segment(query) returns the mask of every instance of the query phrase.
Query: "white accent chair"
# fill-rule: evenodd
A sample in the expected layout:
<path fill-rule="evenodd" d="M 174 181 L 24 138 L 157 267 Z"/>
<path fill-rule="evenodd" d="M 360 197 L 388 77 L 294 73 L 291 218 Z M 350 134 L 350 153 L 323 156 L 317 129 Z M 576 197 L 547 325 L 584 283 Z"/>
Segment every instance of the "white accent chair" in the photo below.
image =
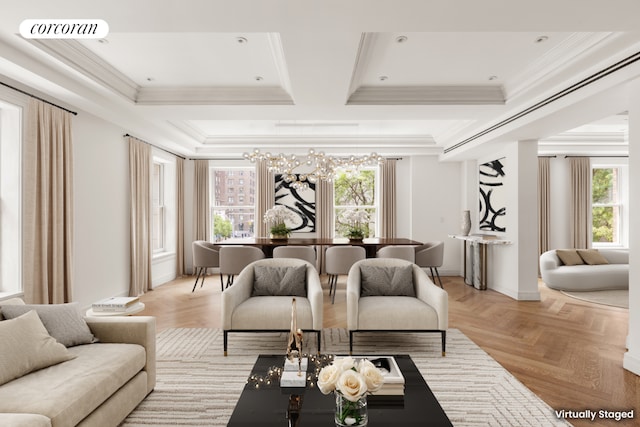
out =
<path fill-rule="evenodd" d="M 219 257 L 219 247 L 207 241 L 200 240 L 192 242 L 193 265 L 197 274 L 196 275 L 196 280 L 193 287 L 192 292 L 194 292 L 199 279 L 202 277 L 201 286 L 203 286 L 205 277 L 207 273 L 207 268 L 217 268 L 220 266 Z M 221 277 L 221 289 L 223 289 L 222 275 Z"/>
<path fill-rule="evenodd" d="M 223 275 L 227 275 L 227 281 L 226 286 L 227 288 L 234 283 L 234 277 L 239 274 L 248 265 L 253 262 L 265 258 L 264 254 L 262 250 L 256 247 L 248 246 L 222 246 L 220 249 L 220 270 L 221 282 Z"/>
<path fill-rule="evenodd" d="M 406 260 L 378 258 L 370 258 L 355 263 L 350 270 L 347 280 L 347 323 L 349 332 L 350 354 L 353 350 L 353 335 L 357 332 L 428 332 L 439 333 L 441 337 L 442 355 L 446 354 L 446 333 L 448 326 L 448 293 L 432 282 L 424 270 Z M 362 279 L 361 268 L 374 267 L 393 268 L 411 266 L 413 285 L 416 297 L 406 296 L 361 296 L 362 286 Z"/>
<path fill-rule="evenodd" d="M 376 254 L 376 258 L 392 258 L 405 260 L 414 263 L 415 261 L 415 250 L 413 246 L 399 246 L 389 245 L 391 246 L 386 246 L 379 249 Z"/>
<path fill-rule="evenodd" d="M 289 258 L 300 259 L 310 262 L 317 270 L 317 256 L 315 247 L 309 246 L 279 246 L 273 249 L 273 258 Z"/>
<path fill-rule="evenodd" d="M 326 273 L 329 277 L 329 295 L 332 296 L 332 305 L 335 301 L 335 296 L 337 287 L 338 275 L 347 275 L 351 267 L 357 262 L 366 258 L 366 250 L 360 246 L 333 246 L 326 249 L 325 256 L 325 269 Z"/>
<path fill-rule="evenodd" d="M 430 242 L 427 242 L 422 245 L 415 248 L 415 263 L 422 268 L 429 268 L 431 273 L 431 279 L 435 284 L 435 277 L 437 277 L 440 287 L 443 288 L 442 282 L 437 268 L 443 266 L 444 248 L 444 242 L 440 241 L 434 241 Z M 433 275 L 435 270 L 435 276 Z"/>
<path fill-rule="evenodd" d="M 254 290 L 255 270 L 257 266 L 272 267 L 291 267 L 306 266 L 306 297 L 296 296 L 297 327 L 305 331 L 315 332 L 317 336 L 317 349 L 320 353 L 321 334 L 323 323 L 323 293 L 318 272 L 311 264 L 303 260 L 287 258 L 271 258 L 256 261 L 248 265 L 239 275 L 232 286 L 223 291 L 221 304 L 224 354 L 227 355 L 228 337 L 229 332 L 290 332 L 293 296 L 251 296 Z"/>

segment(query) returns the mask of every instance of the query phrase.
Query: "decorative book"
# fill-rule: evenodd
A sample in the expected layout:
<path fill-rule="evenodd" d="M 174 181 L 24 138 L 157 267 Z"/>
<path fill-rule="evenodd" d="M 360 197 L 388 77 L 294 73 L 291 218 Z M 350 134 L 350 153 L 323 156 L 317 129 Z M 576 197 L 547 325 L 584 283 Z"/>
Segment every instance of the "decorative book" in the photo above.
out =
<path fill-rule="evenodd" d="M 124 312 L 131 308 L 136 304 L 140 302 L 138 297 L 110 297 L 92 304 L 92 309 L 95 311 L 120 311 Z"/>

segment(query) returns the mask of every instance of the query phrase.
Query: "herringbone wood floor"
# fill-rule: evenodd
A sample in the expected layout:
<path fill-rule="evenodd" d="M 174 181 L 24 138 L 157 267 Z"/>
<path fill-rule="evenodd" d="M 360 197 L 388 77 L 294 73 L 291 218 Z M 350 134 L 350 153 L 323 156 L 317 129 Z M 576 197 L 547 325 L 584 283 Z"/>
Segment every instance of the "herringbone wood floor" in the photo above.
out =
<path fill-rule="evenodd" d="M 479 291 L 464 284 L 461 277 L 443 277 L 444 287 L 449 295 L 449 327 L 459 329 L 554 409 L 590 410 L 636 410 L 636 420 L 622 425 L 640 425 L 640 394 L 638 390 L 640 378 L 621 368 L 628 328 L 628 310 L 578 301 L 540 284 L 542 300 L 538 302 L 520 302 L 493 291 Z M 147 307 L 142 315 L 156 315 L 158 330 L 176 327 L 220 327 L 220 286 L 219 275 L 207 276 L 204 287 L 191 291 L 195 277 L 188 277 L 170 282 L 140 297 Z M 344 278 L 339 282 L 335 305 L 331 305 L 326 278 L 322 277 L 325 290 L 324 327 L 346 327 L 346 303 Z M 613 421 L 571 421 L 576 426 L 611 426 L 620 424 Z"/>

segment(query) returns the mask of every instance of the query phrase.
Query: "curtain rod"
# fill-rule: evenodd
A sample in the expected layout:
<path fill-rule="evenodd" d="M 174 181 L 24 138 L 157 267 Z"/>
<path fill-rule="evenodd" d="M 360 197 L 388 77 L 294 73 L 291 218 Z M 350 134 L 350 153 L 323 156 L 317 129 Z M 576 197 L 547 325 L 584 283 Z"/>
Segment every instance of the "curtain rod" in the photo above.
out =
<path fill-rule="evenodd" d="M 128 134 L 123 135 L 123 137 L 129 137 L 134 138 L 147 144 L 155 148 L 185 160 L 187 159 L 185 157 L 175 153 L 157 145 L 153 144 L 141 139 L 127 133 Z"/>
<path fill-rule="evenodd" d="M 630 156 L 626 155 L 586 155 L 582 156 L 578 155 L 565 155 L 564 158 L 576 158 L 580 157 L 597 158 L 627 158 Z"/>
<path fill-rule="evenodd" d="M 56 104 L 40 97 L 32 94 L 20 89 L 3 82 L 0 82 L 0 85 L 2 85 L 18 92 L 36 99 L 53 106 L 65 111 L 74 115 L 77 115 L 78 113 Z"/>
<path fill-rule="evenodd" d="M 537 157 L 542 158 L 557 158 L 557 155 L 540 155 Z"/>

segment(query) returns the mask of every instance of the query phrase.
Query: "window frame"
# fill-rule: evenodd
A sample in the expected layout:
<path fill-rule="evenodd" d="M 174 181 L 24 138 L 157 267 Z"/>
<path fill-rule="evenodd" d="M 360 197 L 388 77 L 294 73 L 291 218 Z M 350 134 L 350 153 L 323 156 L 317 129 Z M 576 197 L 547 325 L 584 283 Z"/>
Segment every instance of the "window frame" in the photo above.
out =
<path fill-rule="evenodd" d="M 628 162 L 626 159 L 592 158 L 591 171 L 592 186 L 591 195 L 591 213 L 590 211 L 591 223 L 590 231 L 591 237 L 591 244 L 593 248 L 609 248 L 628 247 Z M 617 169 L 617 188 L 614 190 L 617 196 L 617 201 L 612 203 L 594 203 L 593 198 L 593 174 L 596 169 Z M 617 233 L 617 241 L 609 242 L 600 242 L 594 241 L 593 231 L 593 209 L 596 207 L 610 207 L 617 208 L 617 218 L 613 221 L 617 228 L 614 232 L 614 237 Z"/>
<path fill-rule="evenodd" d="M 253 229 L 243 231 L 255 236 L 256 212 L 256 198 L 253 197 L 253 204 L 249 203 L 254 195 L 256 183 L 255 166 L 248 164 L 232 164 L 212 163 L 209 168 L 210 180 L 210 205 L 209 214 L 211 223 L 209 239 L 213 242 L 224 242 L 224 238 L 216 241 L 215 228 L 215 218 L 216 212 L 230 210 L 240 210 L 239 214 L 242 218 L 253 217 Z M 239 188 L 235 179 L 236 176 L 242 176 L 245 181 L 242 189 L 248 191 L 243 191 L 242 195 L 247 194 L 248 197 L 244 197 L 244 203 L 240 205 Z M 221 178 L 215 173 L 218 171 L 227 171 L 226 177 Z M 232 230 L 231 238 L 238 237 L 234 234 L 241 230 Z M 251 173 L 254 174 L 253 181 L 253 185 L 251 185 Z M 243 174 L 243 172 L 249 172 L 248 176 Z M 229 193 L 232 188 L 234 193 Z M 250 222 L 250 218 L 244 222 Z M 216 195 L 221 199 L 217 200 Z"/>
<path fill-rule="evenodd" d="M 159 223 L 159 230 L 155 229 L 156 220 L 152 220 L 152 252 L 154 255 L 166 252 L 167 250 L 167 220 L 165 200 L 166 198 L 166 189 L 165 182 L 166 166 L 165 161 L 154 156 L 152 166 L 152 215 L 156 216 L 156 209 L 158 209 Z M 155 196 L 156 190 L 155 185 L 156 167 L 158 167 L 157 199 L 158 203 L 156 206 L 155 202 L 156 200 Z M 155 247 L 153 243 L 157 234 L 158 233 L 159 246 Z"/>
<path fill-rule="evenodd" d="M 381 206 L 380 171 L 379 167 L 373 166 L 361 167 L 360 171 L 374 171 L 374 205 L 340 205 L 336 204 L 335 193 L 335 180 L 333 181 L 334 191 L 333 209 L 334 223 L 334 228 L 333 233 L 334 237 L 344 237 L 337 234 L 337 229 L 339 214 L 339 210 L 356 209 L 362 209 L 367 210 L 372 209 L 374 213 L 370 218 L 369 224 L 373 223 L 373 235 L 368 236 L 371 237 L 380 236 L 380 216 Z"/>

